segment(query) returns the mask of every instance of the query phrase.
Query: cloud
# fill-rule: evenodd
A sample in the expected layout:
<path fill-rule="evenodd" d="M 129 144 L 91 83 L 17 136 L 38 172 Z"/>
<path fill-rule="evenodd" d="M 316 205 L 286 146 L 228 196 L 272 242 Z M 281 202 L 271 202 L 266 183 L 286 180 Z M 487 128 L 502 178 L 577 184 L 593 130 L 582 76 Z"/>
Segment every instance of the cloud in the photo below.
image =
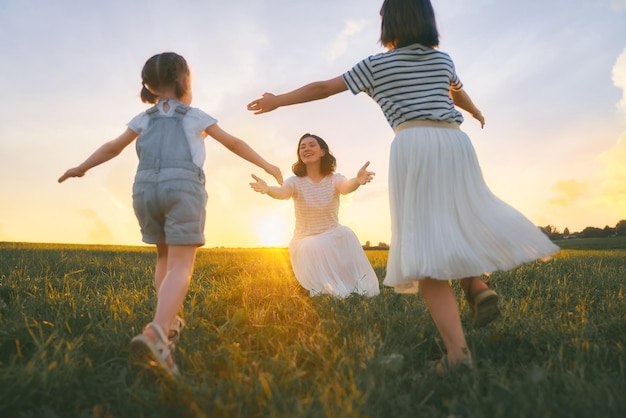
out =
<path fill-rule="evenodd" d="M 617 142 L 614 147 L 599 156 L 601 162 L 603 167 L 600 173 L 601 181 L 601 190 L 600 188 L 601 197 L 606 203 L 622 211 L 626 211 L 626 134 L 625 132 Z"/>
<path fill-rule="evenodd" d="M 560 206 L 567 206 L 582 196 L 588 193 L 589 189 L 589 184 L 573 179 L 567 180 L 560 180 L 551 188 L 557 192 L 558 197 L 549 200 L 549 203 Z"/>
<path fill-rule="evenodd" d="M 337 39 L 332 43 L 330 50 L 330 58 L 332 62 L 338 57 L 342 55 L 347 49 L 350 38 L 351 38 L 363 31 L 367 24 L 367 20 L 359 20 L 357 21 L 351 20 L 346 21 L 346 22 L 343 30 Z"/>
<path fill-rule="evenodd" d="M 622 89 L 622 97 L 617 106 L 626 114 L 626 47 L 617 59 L 612 71 L 612 79 L 615 86 Z M 626 0 L 622 1 L 626 4 Z"/>
<path fill-rule="evenodd" d="M 600 173 L 601 181 L 601 198 L 618 213 L 626 213 L 626 132 L 624 132 L 613 147 L 599 156 L 599 160 L 602 164 L 603 168 Z M 622 89 L 622 97 L 617 105 L 623 112 L 626 117 L 626 47 L 617 59 L 612 71 L 612 79 L 615 86 Z M 626 0 L 620 0 L 620 3 L 626 8 Z"/>
<path fill-rule="evenodd" d="M 549 204 L 565 207 L 576 201 L 577 206 L 582 211 L 603 213 L 604 218 L 610 216 L 621 220 L 626 212 L 626 131 L 619 136 L 613 147 L 597 155 L 594 159 L 597 165 L 592 180 L 586 182 L 571 179 L 558 181 L 553 187 L 557 194 L 555 198 L 549 200 Z M 612 78 L 614 85 L 622 90 L 623 94 L 617 105 L 619 109 L 623 111 L 626 117 L 626 48 L 617 59 L 612 71 Z"/>

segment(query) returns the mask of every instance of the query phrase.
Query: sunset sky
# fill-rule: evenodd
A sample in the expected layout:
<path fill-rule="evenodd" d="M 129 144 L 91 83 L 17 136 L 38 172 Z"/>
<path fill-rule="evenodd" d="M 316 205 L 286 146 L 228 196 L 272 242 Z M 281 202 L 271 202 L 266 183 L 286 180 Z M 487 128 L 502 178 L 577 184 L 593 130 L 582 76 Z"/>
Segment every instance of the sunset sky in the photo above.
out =
<path fill-rule="evenodd" d="M 131 118 L 148 107 L 139 100 L 141 67 L 152 54 L 175 50 L 186 58 L 193 74 L 193 104 L 215 117 L 222 128 L 247 142 L 264 157 L 281 168 L 286 179 L 296 158 L 297 139 L 306 131 L 325 137 L 338 161 L 338 172 L 351 178 L 368 159 L 377 174 L 373 182 L 342 198 L 340 222 L 354 229 L 361 242 L 390 242 L 387 184 L 388 154 L 393 133 L 376 104 L 369 97 L 346 92 L 322 101 L 284 108 L 265 115 L 253 115 L 245 106 L 264 92 L 282 93 L 311 81 L 339 76 L 364 57 L 384 51 L 378 44 L 381 0 L 203 0 L 164 1 L 0 0 L 0 85 L 5 97 L 0 103 L 0 241 L 141 245 L 139 229 L 131 206 L 131 188 L 137 161 L 133 143 L 117 158 L 88 172 L 85 177 L 58 184 L 56 179 L 67 169 L 80 163 L 98 147 L 122 132 Z M 483 131 L 468 114 L 462 128 L 471 136 L 487 183 L 495 194 L 522 212 L 537 225 L 551 225 L 574 232 L 588 226 L 613 226 L 626 216 L 626 0 L 433 0 L 440 34 L 440 48 L 450 54 L 465 88 L 487 119 Z M 207 247 L 287 246 L 294 225 L 293 202 L 273 200 L 250 190 L 252 172 L 270 181 L 269 176 L 209 138 L 207 142 Z"/>

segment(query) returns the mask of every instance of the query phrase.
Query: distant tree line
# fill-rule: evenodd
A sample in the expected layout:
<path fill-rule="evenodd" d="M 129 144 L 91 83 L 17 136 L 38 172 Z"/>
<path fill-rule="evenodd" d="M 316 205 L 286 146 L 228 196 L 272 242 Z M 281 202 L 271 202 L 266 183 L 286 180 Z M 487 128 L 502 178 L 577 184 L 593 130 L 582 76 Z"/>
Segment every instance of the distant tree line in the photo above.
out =
<path fill-rule="evenodd" d="M 544 227 L 538 227 L 543 232 L 552 240 L 582 238 L 612 237 L 615 236 L 626 236 L 626 220 L 620 220 L 614 228 L 607 225 L 603 228 L 591 227 L 585 227 L 582 231 L 571 233 L 567 227 L 561 232 L 551 224 Z"/>
<path fill-rule="evenodd" d="M 567 227 L 561 232 L 554 225 L 549 225 L 542 227 L 537 227 L 552 240 L 583 238 L 609 237 L 622 236 L 626 236 L 626 220 L 620 220 L 614 228 L 607 225 L 603 228 L 591 227 L 592 226 L 586 227 L 581 231 L 571 233 Z M 389 244 L 383 242 L 379 242 L 378 245 L 372 245 L 369 239 L 362 247 L 366 250 L 389 250 Z"/>
<path fill-rule="evenodd" d="M 377 246 L 372 246 L 370 240 L 366 241 L 365 245 L 363 245 L 363 249 L 368 250 L 388 250 L 389 248 L 389 244 L 383 242 L 379 242 Z"/>

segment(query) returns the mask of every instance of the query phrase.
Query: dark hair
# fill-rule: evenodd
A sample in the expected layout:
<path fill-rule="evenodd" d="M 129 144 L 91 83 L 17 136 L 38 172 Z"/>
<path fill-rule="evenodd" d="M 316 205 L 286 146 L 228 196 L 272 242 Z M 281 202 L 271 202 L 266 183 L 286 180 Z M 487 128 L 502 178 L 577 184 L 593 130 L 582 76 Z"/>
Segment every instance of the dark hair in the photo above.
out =
<path fill-rule="evenodd" d="M 174 87 L 174 91 L 177 98 L 181 98 L 187 93 L 186 88 L 186 84 L 181 84 L 182 76 L 188 76 L 190 73 L 186 60 L 181 56 L 172 52 L 166 52 L 152 56 L 146 62 L 141 73 L 142 83 L 142 87 L 140 95 L 141 99 L 144 103 L 157 103 L 158 97 L 149 90 L 147 86 L 154 90 L 158 90 L 169 87 Z"/>
<path fill-rule="evenodd" d="M 298 140 L 297 153 L 298 161 L 292 165 L 292 170 L 296 176 L 303 177 L 307 175 L 306 166 L 300 157 L 300 152 L 299 152 L 301 143 L 305 138 L 310 137 L 314 138 L 322 149 L 324 150 L 324 156 L 322 156 L 320 163 L 320 171 L 324 176 L 333 173 L 336 168 L 336 158 L 332 155 L 326 142 L 320 137 L 314 134 L 306 133 Z"/>
<path fill-rule="evenodd" d="M 413 44 L 418 43 L 431 48 L 438 46 L 439 42 L 439 37 L 433 8 L 429 0 L 385 0 L 380 10 L 381 20 L 381 32 L 380 41 L 381 45 L 389 49 L 407 46 Z"/>

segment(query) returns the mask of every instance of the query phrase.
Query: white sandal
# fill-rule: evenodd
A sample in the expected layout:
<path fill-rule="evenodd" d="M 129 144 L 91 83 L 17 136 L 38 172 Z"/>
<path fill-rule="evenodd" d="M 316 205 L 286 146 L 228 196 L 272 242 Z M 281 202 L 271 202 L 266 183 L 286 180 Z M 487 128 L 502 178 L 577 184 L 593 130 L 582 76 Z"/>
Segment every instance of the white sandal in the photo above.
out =
<path fill-rule="evenodd" d="M 171 355 L 170 343 L 163 330 L 158 324 L 151 322 L 145 328 L 151 327 L 155 330 L 159 338 L 157 341 L 150 341 L 143 333 L 136 336 L 132 339 L 130 345 L 131 351 L 136 357 L 147 361 L 152 366 L 160 367 L 170 375 L 174 377 L 180 376 L 179 369 L 171 358 L 172 366 L 167 362 L 167 358 Z"/>
<path fill-rule="evenodd" d="M 176 315 L 171 325 L 168 337 L 168 340 L 170 344 L 170 349 L 172 352 L 175 348 L 175 344 L 179 341 L 180 337 L 180 332 L 184 329 L 185 325 L 185 321 L 180 316 Z"/>

